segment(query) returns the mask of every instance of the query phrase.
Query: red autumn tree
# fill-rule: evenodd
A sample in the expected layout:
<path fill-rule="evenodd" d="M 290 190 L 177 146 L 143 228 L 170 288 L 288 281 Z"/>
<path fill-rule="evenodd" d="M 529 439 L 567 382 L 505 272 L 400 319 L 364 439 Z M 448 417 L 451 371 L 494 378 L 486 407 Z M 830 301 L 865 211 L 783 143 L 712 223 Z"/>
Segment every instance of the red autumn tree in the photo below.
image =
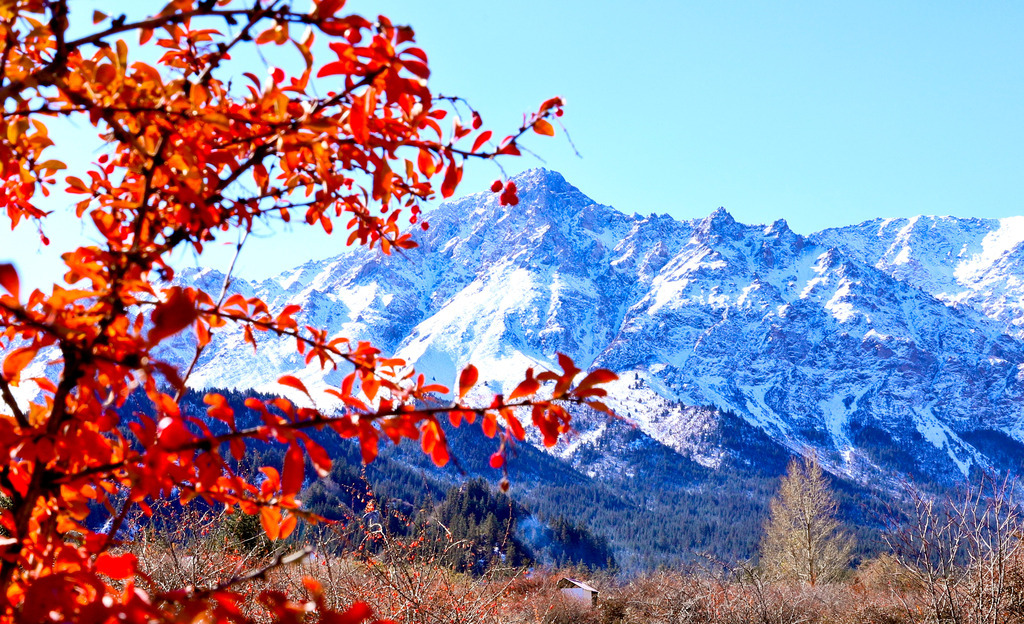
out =
<path fill-rule="evenodd" d="M 174 275 L 169 254 L 181 246 L 200 252 L 219 235 L 248 231 L 260 220 L 297 221 L 327 230 L 344 229 L 349 243 L 375 247 L 383 254 L 416 244 L 403 227 L 420 227 L 420 201 L 454 194 L 466 161 L 518 154 L 517 143 L 526 133 L 554 134 L 550 119 L 561 114 L 561 99 L 548 99 L 510 135 L 497 141 L 475 112 L 460 121 L 461 101 L 432 95 L 426 54 L 414 45 L 411 28 L 342 13 L 343 0 L 317 0 L 306 14 L 279 0 L 173 0 L 158 14 L 137 20 L 95 12 L 91 17 L 70 0 L 0 0 L 0 102 L 0 200 L 12 228 L 47 239 L 47 215 L 39 196 L 69 197 L 78 216 L 93 223 L 102 243 L 68 250 L 64 279 L 48 291 L 23 292 L 14 267 L 0 264 L 0 347 L 2 355 L 0 434 L 0 492 L 7 501 L 0 513 L 0 601 L 6 621 L 246 620 L 232 582 L 212 590 L 156 593 L 137 572 L 137 561 L 116 549 L 118 528 L 128 511 L 168 497 L 195 498 L 258 515 L 270 540 L 286 537 L 304 515 L 297 502 L 307 456 L 322 474 L 332 461 L 307 433 L 320 428 L 360 441 L 365 462 L 374 460 L 379 437 L 417 439 L 438 465 L 449 460 L 441 418 L 478 424 L 499 442 L 493 465 L 501 466 L 506 442 L 525 435 L 518 417 L 526 413 L 550 445 L 569 425 L 568 403 L 600 408 L 608 371 L 594 371 L 575 384 L 579 370 L 563 355 L 560 372 L 528 372 L 513 393 L 476 406 L 464 402 L 478 375 L 472 365 L 462 372 L 454 401 L 438 398 L 448 393 L 372 347 L 334 335 L 331 328 L 299 327 L 294 306 L 275 311 L 259 300 L 169 285 Z M 246 404 L 263 415 L 261 426 L 240 430 L 223 396 L 207 394 L 208 418 L 225 422 L 227 432 L 215 435 L 200 421 L 182 414 L 178 402 L 188 374 L 159 360 L 157 346 L 182 331 L 196 332 L 199 351 L 228 325 L 239 326 L 255 347 L 254 332 L 267 332 L 294 343 L 308 360 L 349 369 L 342 383 L 330 392 L 343 408 L 327 414 L 281 399 Z M 92 125 L 106 145 L 93 163 L 65 162 L 47 127 L 60 116 Z M 227 455 L 240 456 L 253 438 L 287 445 L 282 472 L 266 466 L 254 482 L 232 471 Z M 275 618 L 293 620 L 313 606 L 321 621 L 357 622 L 371 616 L 363 604 L 337 614 L 275 593 L 261 597 Z M 273 69 L 269 80 L 239 71 L 230 58 L 252 58 L 256 49 L 266 59 L 297 52 L 296 70 Z M 144 391 L 153 407 L 123 428 L 116 410 L 130 394 Z M 103 533 L 90 529 L 84 519 L 95 507 L 107 507 L 112 521 Z M 55 363 L 56 375 L 30 378 L 23 372 L 40 357 Z M 496 183 L 503 203 L 515 208 L 515 188 Z M 27 385 L 38 398 L 26 403 L 16 398 Z M 286 375 L 280 383 L 306 392 L 300 381 Z M 91 34 L 75 34 L 91 22 Z"/>

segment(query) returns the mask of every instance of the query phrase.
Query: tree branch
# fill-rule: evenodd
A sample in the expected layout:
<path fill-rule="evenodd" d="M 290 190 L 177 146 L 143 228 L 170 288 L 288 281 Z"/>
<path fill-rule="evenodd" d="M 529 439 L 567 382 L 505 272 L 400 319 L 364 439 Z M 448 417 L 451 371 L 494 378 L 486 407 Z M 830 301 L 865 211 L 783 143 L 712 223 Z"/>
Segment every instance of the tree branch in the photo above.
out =
<path fill-rule="evenodd" d="M 0 374 L 0 390 L 4 401 L 12 411 L 15 420 L 20 427 L 27 430 L 30 426 L 27 418 L 24 413 L 20 408 L 10 389 L 9 382 Z"/>
<path fill-rule="evenodd" d="M 191 11 L 158 16 L 135 22 L 113 25 L 108 29 L 68 42 L 66 47 L 74 49 L 89 44 L 96 44 L 108 37 L 119 33 L 136 30 L 154 29 L 173 24 L 182 24 L 196 17 L 221 17 L 227 19 L 239 16 L 250 16 L 255 9 L 214 10 L 214 9 L 200 9 Z M 270 11 L 267 16 L 287 18 L 297 18 L 306 17 L 292 13 L 280 14 L 275 11 Z"/>

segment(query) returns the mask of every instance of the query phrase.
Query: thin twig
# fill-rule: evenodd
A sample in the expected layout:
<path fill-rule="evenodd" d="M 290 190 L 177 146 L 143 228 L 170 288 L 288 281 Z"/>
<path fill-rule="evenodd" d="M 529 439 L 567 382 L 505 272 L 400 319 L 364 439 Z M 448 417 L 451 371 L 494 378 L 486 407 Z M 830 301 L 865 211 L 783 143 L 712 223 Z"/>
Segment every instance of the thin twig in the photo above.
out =
<path fill-rule="evenodd" d="M 104 541 L 103 547 L 98 550 L 97 553 L 106 551 L 111 546 L 114 539 L 123 524 L 129 510 L 134 504 L 131 499 L 131 491 L 129 490 L 120 511 L 114 519 Z"/>
<path fill-rule="evenodd" d="M 251 581 L 264 579 L 268 573 L 277 568 L 299 562 L 309 556 L 313 551 L 312 547 L 307 545 L 300 550 L 290 553 L 282 553 L 275 556 L 271 562 L 261 568 L 240 576 L 236 576 L 220 583 L 212 589 L 200 590 L 194 592 L 191 597 L 195 598 L 209 596 L 226 590 L 236 585 Z"/>
<path fill-rule="evenodd" d="M 579 152 L 571 138 L 570 134 L 564 124 L 556 116 L 556 121 L 563 132 L 566 138 L 566 139 L 576 156 L 581 159 L 583 158 L 580 152 Z"/>
<path fill-rule="evenodd" d="M 30 425 L 28 420 L 24 413 L 20 408 L 11 390 L 7 380 L 2 376 L 0 376 L 0 392 L 2 392 L 3 400 L 12 411 L 14 417 L 20 428 L 28 429 Z"/>

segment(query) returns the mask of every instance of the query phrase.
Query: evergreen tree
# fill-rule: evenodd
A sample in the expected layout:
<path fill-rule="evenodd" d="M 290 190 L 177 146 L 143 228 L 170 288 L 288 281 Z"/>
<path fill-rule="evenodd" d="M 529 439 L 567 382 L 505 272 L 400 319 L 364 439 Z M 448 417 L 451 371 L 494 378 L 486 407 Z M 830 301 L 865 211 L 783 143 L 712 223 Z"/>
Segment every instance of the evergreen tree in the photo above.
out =
<path fill-rule="evenodd" d="M 848 568 L 854 540 L 841 531 L 837 517 L 837 505 L 816 456 L 812 456 L 802 461 L 792 460 L 776 496 L 770 503 L 770 513 L 761 543 L 761 565 L 773 577 L 806 582 L 812 584 L 834 581 L 843 575 Z"/>

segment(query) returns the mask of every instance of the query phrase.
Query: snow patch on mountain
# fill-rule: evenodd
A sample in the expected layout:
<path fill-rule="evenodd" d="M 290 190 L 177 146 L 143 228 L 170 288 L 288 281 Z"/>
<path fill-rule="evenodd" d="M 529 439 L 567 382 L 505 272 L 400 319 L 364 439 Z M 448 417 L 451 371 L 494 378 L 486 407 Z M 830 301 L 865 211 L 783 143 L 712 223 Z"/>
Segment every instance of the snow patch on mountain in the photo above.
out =
<path fill-rule="evenodd" d="M 793 452 L 816 452 L 830 467 L 863 482 L 910 466 L 888 464 L 877 444 L 899 445 L 922 470 L 958 474 L 999 463 L 966 441 L 972 431 L 998 431 L 1024 442 L 1024 218 L 989 220 L 930 217 L 878 220 L 803 237 L 791 231 L 783 219 L 768 225 L 745 225 L 721 208 L 700 220 L 676 221 L 666 216 L 627 215 L 593 201 L 554 172 L 536 169 L 515 178 L 521 203 L 513 208 L 501 206 L 492 192 L 450 201 L 427 215 L 431 228 L 416 235 L 420 247 L 398 258 L 363 249 L 299 267 L 259 282 L 234 281 L 234 290 L 266 299 L 274 311 L 293 303 L 303 306 L 296 320 L 354 340 L 368 340 L 414 365 L 430 381 L 453 387 L 459 371 L 471 361 L 480 369 L 482 386 L 494 392 L 509 392 L 528 368 L 557 370 L 556 353 L 567 353 L 583 368 L 608 367 L 620 374 L 608 401 L 648 438 L 703 466 L 716 468 L 729 453 L 715 437 L 721 412 L 730 412 Z M 281 391 L 274 381 L 284 373 L 294 374 L 316 391 L 340 382 L 342 372 L 305 362 L 291 341 L 262 336 L 256 359 L 238 332 L 226 332 L 203 353 L 190 384 Z M 575 457 L 620 433 L 604 416 L 579 414 L 578 437 L 559 453 Z M 216 292 L 224 278 L 212 270 L 185 272 L 178 278 Z M 193 343 L 186 336 L 168 357 L 187 364 Z M 627 468 L 624 459 L 608 457 L 603 469 Z"/>
<path fill-rule="evenodd" d="M 1024 339 L 1024 217 L 1010 217 L 1002 219 L 965 219 L 950 217 L 923 217 L 877 220 L 857 225 L 825 230 L 810 237 L 820 244 L 838 247 L 851 257 L 880 269 L 897 279 L 910 284 L 953 306 L 968 307 L 1002 323 L 1010 335 Z"/>

